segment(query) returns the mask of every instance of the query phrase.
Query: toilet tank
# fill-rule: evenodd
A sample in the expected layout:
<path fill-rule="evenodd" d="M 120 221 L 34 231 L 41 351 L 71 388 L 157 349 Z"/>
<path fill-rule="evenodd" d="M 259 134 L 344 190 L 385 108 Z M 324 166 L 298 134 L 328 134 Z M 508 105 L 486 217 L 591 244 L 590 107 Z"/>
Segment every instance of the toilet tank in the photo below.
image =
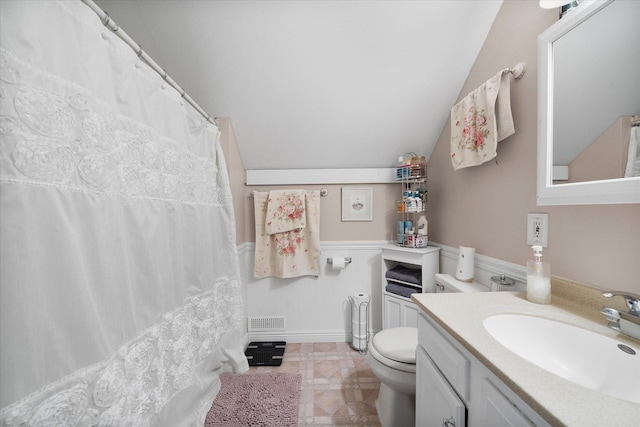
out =
<path fill-rule="evenodd" d="M 442 274 L 435 274 L 436 288 L 436 293 L 468 292 L 482 292 L 489 291 L 489 289 L 481 284 L 474 281 L 469 283 L 460 281 L 448 274 Z"/>

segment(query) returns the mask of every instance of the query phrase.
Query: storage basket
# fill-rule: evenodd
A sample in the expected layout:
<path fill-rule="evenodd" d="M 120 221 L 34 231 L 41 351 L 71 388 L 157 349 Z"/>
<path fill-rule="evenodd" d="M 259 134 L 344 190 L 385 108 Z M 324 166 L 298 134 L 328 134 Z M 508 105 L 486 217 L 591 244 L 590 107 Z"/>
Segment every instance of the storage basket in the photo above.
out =
<path fill-rule="evenodd" d="M 399 234 L 397 240 L 398 246 L 414 248 L 424 248 L 428 246 L 428 236 L 412 234 Z"/>

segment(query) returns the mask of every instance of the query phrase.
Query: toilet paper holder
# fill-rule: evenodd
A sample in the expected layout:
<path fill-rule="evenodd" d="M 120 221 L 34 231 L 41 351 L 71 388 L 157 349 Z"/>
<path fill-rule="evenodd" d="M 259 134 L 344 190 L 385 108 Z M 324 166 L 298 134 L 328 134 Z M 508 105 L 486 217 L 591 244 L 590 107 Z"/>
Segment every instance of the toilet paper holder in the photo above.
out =
<path fill-rule="evenodd" d="M 349 264 L 352 262 L 352 258 L 350 257 L 346 257 L 344 258 L 346 263 Z M 327 258 L 327 264 L 332 265 L 333 263 L 333 258 Z"/>

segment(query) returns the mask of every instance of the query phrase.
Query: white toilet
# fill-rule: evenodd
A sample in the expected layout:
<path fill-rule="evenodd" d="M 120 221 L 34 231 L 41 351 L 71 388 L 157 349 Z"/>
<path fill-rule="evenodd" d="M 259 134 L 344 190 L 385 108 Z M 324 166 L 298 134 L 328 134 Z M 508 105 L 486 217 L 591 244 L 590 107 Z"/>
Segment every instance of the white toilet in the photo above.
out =
<path fill-rule="evenodd" d="M 372 339 L 367 352 L 367 362 L 373 372 L 381 382 L 376 408 L 382 427 L 415 427 L 416 362 L 415 354 L 418 343 L 418 332 L 416 327 L 395 327 L 381 330 Z M 476 282 L 467 283 L 459 281 L 447 274 L 436 274 L 436 292 L 474 292 L 489 291 L 486 287 Z"/>

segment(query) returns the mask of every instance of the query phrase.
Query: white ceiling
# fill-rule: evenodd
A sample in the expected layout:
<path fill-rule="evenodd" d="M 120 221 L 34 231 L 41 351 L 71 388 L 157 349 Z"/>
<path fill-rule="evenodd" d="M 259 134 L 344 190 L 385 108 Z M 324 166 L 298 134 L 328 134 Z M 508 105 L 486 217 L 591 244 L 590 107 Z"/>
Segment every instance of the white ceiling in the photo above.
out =
<path fill-rule="evenodd" d="M 95 0 L 212 117 L 231 117 L 245 169 L 303 169 L 392 167 L 401 154 L 412 151 L 429 157 L 497 13 L 502 1 L 287 1 L 139 0 L 135 1 Z"/>

